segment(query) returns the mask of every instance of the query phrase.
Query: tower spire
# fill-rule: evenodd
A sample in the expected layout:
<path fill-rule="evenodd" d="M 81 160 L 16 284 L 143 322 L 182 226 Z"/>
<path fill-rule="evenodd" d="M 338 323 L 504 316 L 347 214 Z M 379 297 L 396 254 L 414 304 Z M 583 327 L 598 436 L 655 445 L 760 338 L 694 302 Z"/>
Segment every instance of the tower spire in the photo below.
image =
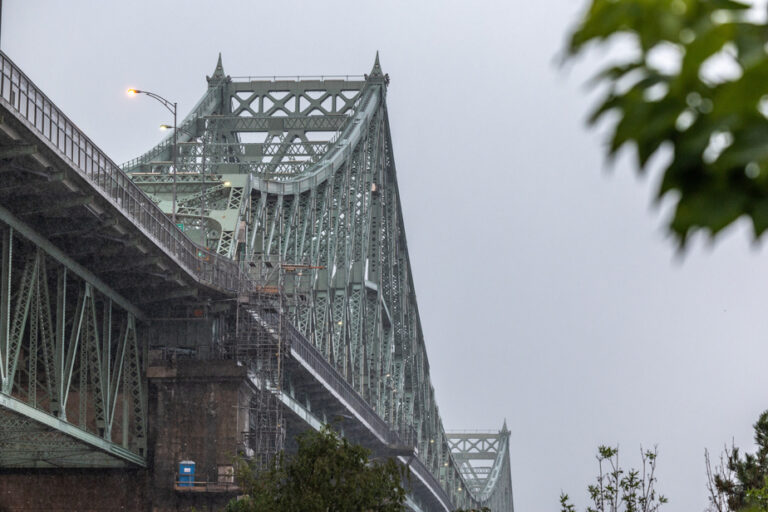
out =
<path fill-rule="evenodd" d="M 383 73 L 380 63 L 379 54 L 377 49 L 373 67 L 369 75 L 365 75 L 366 80 L 381 81 L 388 85 L 389 81 L 389 76 Z"/>
<path fill-rule="evenodd" d="M 221 52 L 219 52 L 217 64 L 213 73 L 211 77 L 206 77 L 210 87 L 216 85 L 226 78 L 226 76 L 223 69 Z"/>
<path fill-rule="evenodd" d="M 379 53 L 378 49 L 376 52 L 375 61 L 372 69 L 370 75 L 372 77 L 378 77 L 383 76 L 383 73 L 380 64 Z"/>

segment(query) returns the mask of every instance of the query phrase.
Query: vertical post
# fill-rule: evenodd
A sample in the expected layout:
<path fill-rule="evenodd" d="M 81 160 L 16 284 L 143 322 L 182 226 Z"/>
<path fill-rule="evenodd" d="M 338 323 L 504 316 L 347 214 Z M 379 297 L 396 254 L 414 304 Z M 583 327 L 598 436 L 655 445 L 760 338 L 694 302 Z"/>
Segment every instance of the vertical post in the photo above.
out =
<path fill-rule="evenodd" d="M 174 125 L 173 132 L 173 167 L 172 190 L 172 219 L 174 224 L 176 224 L 177 179 L 177 162 L 178 158 L 177 135 L 177 103 L 173 102 L 173 121 Z"/>
<path fill-rule="evenodd" d="M 207 248 L 206 241 L 206 233 L 204 217 L 205 203 L 205 189 L 206 191 L 205 175 L 206 142 L 206 136 L 203 134 L 202 143 L 203 145 L 202 150 L 201 173 L 202 182 L 201 183 L 201 194 L 200 217 L 201 240 L 200 245 Z"/>
<path fill-rule="evenodd" d="M 89 391 L 95 396 L 98 391 L 95 389 L 89 389 L 88 377 L 90 373 L 94 371 L 94 368 L 89 368 L 88 359 L 88 353 L 92 342 L 91 333 L 89 327 L 92 316 L 92 299 L 90 283 L 86 282 L 82 298 L 81 307 L 78 316 L 80 320 L 80 325 L 78 329 L 80 342 L 77 396 L 78 400 L 78 425 L 85 430 L 87 426 L 88 414 L 88 400 L 90 400 Z M 77 358 L 77 353 L 73 355 Z"/>
<path fill-rule="evenodd" d="M 129 401 L 130 385 L 128 373 L 124 368 L 123 372 L 122 413 L 122 446 L 127 449 L 129 449 Z M 126 343 L 130 342 L 129 341 L 126 334 Z M 127 364 L 127 361 L 122 364 Z"/>
<path fill-rule="evenodd" d="M 283 303 L 284 270 L 282 262 L 278 260 L 278 281 L 277 286 L 278 290 L 278 336 L 277 359 L 277 364 L 276 387 L 278 395 L 282 392 L 282 361 L 283 339 L 284 304 Z"/>
<path fill-rule="evenodd" d="M 61 419 L 66 420 L 65 394 L 69 384 L 66 375 L 65 365 L 66 360 L 65 351 L 65 340 L 66 322 L 65 318 L 66 308 L 66 293 L 67 271 L 66 267 L 61 267 L 58 274 L 57 291 L 56 323 L 55 332 L 55 344 L 54 363 L 56 378 L 56 382 L 55 401 L 57 402 L 52 407 L 52 412 L 57 413 Z M 58 411 L 53 409 L 58 406 Z"/>
<path fill-rule="evenodd" d="M 2 231 L 2 242 L 0 260 L 0 353 L 0 389 L 5 388 L 5 384 L 8 376 L 9 366 L 10 332 L 10 311 L 11 263 L 12 251 L 13 229 L 10 227 Z"/>
<path fill-rule="evenodd" d="M 40 317 L 40 288 L 41 284 L 40 273 L 40 265 L 44 264 L 43 255 L 42 251 L 38 248 L 36 256 L 38 270 L 31 284 L 31 299 L 29 309 L 29 324 L 28 347 L 29 353 L 28 362 L 28 386 L 27 391 L 28 403 L 34 407 L 37 407 L 37 366 L 39 354 L 38 350 L 39 342 L 45 343 L 44 340 L 39 339 Z M 41 285 L 47 286 L 47 282 Z"/>
<path fill-rule="evenodd" d="M 105 404 L 104 422 L 105 420 L 104 437 L 106 440 L 111 441 L 112 420 L 111 411 L 112 398 L 111 393 L 111 376 L 112 354 L 111 348 L 112 340 L 112 302 L 110 298 L 105 298 L 102 337 L 103 346 L 102 353 L 102 388 L 104 392 L 103 400 Z"/>

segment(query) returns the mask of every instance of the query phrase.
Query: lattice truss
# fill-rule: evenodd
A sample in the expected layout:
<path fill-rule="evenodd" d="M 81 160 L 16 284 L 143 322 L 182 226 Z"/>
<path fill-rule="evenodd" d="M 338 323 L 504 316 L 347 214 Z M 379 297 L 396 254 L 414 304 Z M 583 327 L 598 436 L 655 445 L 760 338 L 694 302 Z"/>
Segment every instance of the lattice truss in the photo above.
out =
<path fill-rule="evenodd" d="M 365 81 L 331 79 L 305 80 L 233 80 L 225 75 L 219 58 L 207 92 L 178 128 L 177 171 L 175 175 L 177 202 L 177 216 L 189 236 L 221 254 L 234 257 L 239 243 L 244 241 L 250 175 L 275 181 L 287 181 L 306 174 L 328 151 L 351 116 L 357 109 Z M 122 166 L 168 213 L 172 207 L 173 171 L 173 139 L 172 134 L 155 148 Z"/>
<path fill-rule="evenodd" d="M 487 506 L 494 510 L 512 510 L 512 502 L 511 472 L 509 456 L 509 431 L 505 423 L 501 431 L 490 433 L 447 433 L 452 458 L 458 466 L 464 483 L 472 494 L 483 506 Z"/>
<path fill-rule="evenodd" d="M 120 467 L 124 465 L 120 460 L 102 451 L 96 451 L 87 444 L 54 428 L 45 426 L 25 416 L 0 408 L 0 467 L 96 467 L 101 468 Z"/>
<path fill-rule="evenodd" d="M 97 451 L 114 447 L 115 452 L 129 452 L 143 459 L 146 448 L 146 399 L 142 373 L 142 359 L 137 322 L 132 314 L 123 310 L 75 271 L 66 267 L 12 228 L 0 223 L 0 412 L 0 466 L 23 466 L 27 464 L 61 466 L 103 466 L 105 456 L 114 463 L 114 458 Z"/>
<path fill-rule="evenodd" d="M 435 400 L 408 253 L 385 99 L 389 78 L 382 73 L 377 57 L 372 73 L 359 80 L 249 80 L 241 83 L 225 76 L 219 62 L 207 92 L 183 124 L 180 148 L 184 161 L 176 180 L 185 195 L 179 201 L 181 215 L 202 215 L 209 222 L 204 243 L 218 243 L 219 252 L 248 261 L 257 271 L 267 264 L 298 265 L 301 270 L 286 274 L 284 286 L 290 320 L 395 431 L 415 430 L 418 455 L 438 479 L 457 506 L 478 504 L 451 452 Z M 160 145 L 124 166 L 144 190 L 167 203 L 169 138 Z M 241 203 L 229 201 L 227 211 L 213 208 L 214 198 L 223 206 L 228 188 L 243 188 Z M 511 510 L 511 503 L 496 510 Z M 231 237 L 229 245 L 220 241 Z"/>

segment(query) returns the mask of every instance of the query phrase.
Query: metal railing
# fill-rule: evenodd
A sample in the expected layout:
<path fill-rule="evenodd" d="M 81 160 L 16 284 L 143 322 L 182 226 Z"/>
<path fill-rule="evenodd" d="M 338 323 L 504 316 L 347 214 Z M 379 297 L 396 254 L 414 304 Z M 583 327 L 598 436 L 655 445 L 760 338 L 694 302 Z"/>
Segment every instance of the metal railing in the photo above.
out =
<path fill-rule="evenodd" d="M 384 420 L 379 415 L 323 356 L 290 322 L 286 322 L 284 332 L 287 336 L 290 349 L 300 357 L 351 406 L 376 433 L 385 440 L 389 448 L 416 447 L 416 432 L 412 426 L 406 426 L 398 430 L 394 429 Z M 414 456 L 409 462 L 411 468 L 444 504 L 450 506 L 452 502 L 451 498 L 437 478 L 420 458 L 415 451 Z M 278 314 L 268 312 L 263 314 L 266 320 L 271 323 L 279 320 Z"/>
<path fill-rule="evenodd" d="M 210 88 L 197 104 L 193 108 L 190 114 L 185 117 L 178 126 L 177 131 L 180 137 L 190 136 L 194 131 L 191 126 L 196 123 L 201 116 L 211 112 L 219 101 L 220 93 L 219 89 L 221 84 L 219 86 Z M 151 161 L 158 155 L 171 148 L 173 144 L 173 131 L 166 136 L 164 140 L 140 156 L 122 164 L 121 169 L 128 170 Z"/>
<path fill-rule="evenodd" d="M 410 464 L 411 471 L 421 478 L 425 483 L 438 497 L 443 504 L 451 507 L 452 503 L 452 500 L 450 496 L 435 476 L 423 462 L 417 456 Z"/>
<path fill-rule="evenodd" d="M 321 81 L 330 80 L 361 81 L 365 81 L 365 75 L 262 75 L 260 76 L 231 76 L 230 78 L 234 81 L 297 81 L 295 82 L 304 81 L 317 80 Z"/>
<path fill-rule="evenodd" d="M 121 165 L 121 169 L 125 170 L 129 170 L 142 164 L 151 161 L 158 155 L 159 155 L 166 151 L 170 152 L 173 144 L 171 140 L 163 140 L 148 151 L 141 155 Z"/>
<path fill-rule="evenodd" d="M 239 267 L 234 261 L 197 245 L 182 233 L 154 202 L 65 115 L 54 104 L 4 53 L 0 52 L 0 104 L 13 114 L 54 152 L 99 192 L 200 283 L 228 292 L 238 292 L 243 281 Z"/>
<path fill-rule="evenodd" d="M 241 487 L 234 482 L 219 482 L 180 480 L 178 473 L 174 482 L 174 490 L 181 492 L 195 492 L 218 493 L 228 493 L 241 492 Z"/>
<path fill-rule="evenodd" d="M 289 348 L 305 361 L 325 382 L 329 384 L 338 395 L 382 438 L 389 447 L 415 446 L 415 437 L 411 427 L 405 428 L 401 431 L 395 430 L 383 419 L 376 412 L 360 395 L 305 337 L 290 323 L 286 322 L 284 326 Z M 262 315 L 267 322 L 276 325 L 279 320 L 279 313 L 263 312 Z"/>

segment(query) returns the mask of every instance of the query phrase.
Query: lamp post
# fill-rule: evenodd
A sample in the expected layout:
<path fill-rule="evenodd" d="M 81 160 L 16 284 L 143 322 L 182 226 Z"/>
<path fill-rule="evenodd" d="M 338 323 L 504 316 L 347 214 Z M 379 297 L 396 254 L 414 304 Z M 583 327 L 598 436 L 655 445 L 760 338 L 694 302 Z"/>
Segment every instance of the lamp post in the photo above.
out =
<path fill-rule="evenodd" d="M 172 159 L 173 165 L 172 188 L 172 215 L 171 215 L 173 223 L 176 224 L 177 176 L 177 102 L 172 102 L 155 93 L 131 88 L 127 90 L 130 95 L 141 94 L 145 94 L 155 99 L 168 109 L 173 115 L 173 136 Z"/>
<path fill-rule="evenodd" d="M 199 212 L 201 235 L 201 245 L 206 246 L 207 248 L 205 230 L 204 211 L 206 203 L 205 198 L 206 192 L 205 169 L 206 147 L 206 142 L 205 137 L 202 137 L 202 150 L 201 167 L 199 172 L 201 176 L 201 181 L 200 214 Z M 196 138 L 195 133 L 189 131 L 183 127 L 177 127 L 174 131 L 177 129 L 185 133 L 192 138 Z M 165 124 L 161 124 L 159 129 L 164 130 L 172 129 L 173 127 Z"/>

